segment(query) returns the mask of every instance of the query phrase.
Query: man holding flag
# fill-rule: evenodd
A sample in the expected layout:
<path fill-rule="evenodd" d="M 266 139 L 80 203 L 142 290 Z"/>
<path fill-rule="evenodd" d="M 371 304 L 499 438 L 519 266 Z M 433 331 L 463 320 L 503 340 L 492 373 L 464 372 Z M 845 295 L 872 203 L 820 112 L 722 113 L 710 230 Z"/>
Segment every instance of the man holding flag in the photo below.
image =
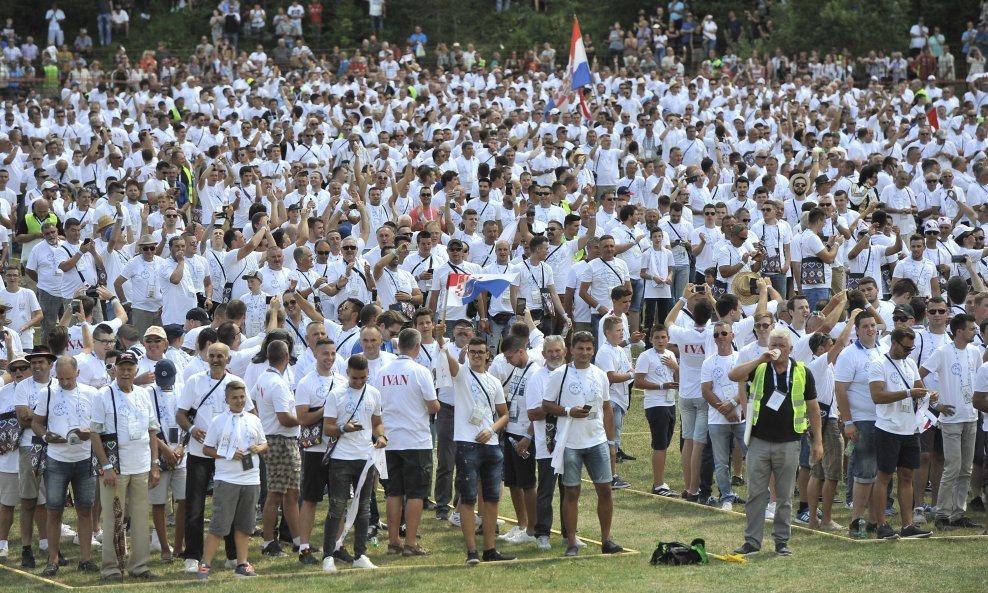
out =
<path fill-rule="evenodd" d="M 472 321 L 475 316 L 468 313 L 468 301 L 456 305 L 449 297 L 448 288 L 451 284 L 450 278 L 459 275 L 469 275 L 481 272 L 481 267 L 466 260 L 466 246 L 460 239 L 451 239 L 447 245 L 449 260 L 434 270 L 432 289 L 430 295 L 429 308 L 436 312 L 440 320 L 449 320 L 448 327 L 450 332 L 445 338 L 452 338 L 451 330 L 456 321 L 463 319 Z M 479 299 L 477 304 L 482 324 L 487 325 L 486 304 L 485 299 Z M 444 304 L 442 308 L 437 307 L 440 303 Z M 489 331 L 489 327 L 483 330 L 481 331 Z"/>

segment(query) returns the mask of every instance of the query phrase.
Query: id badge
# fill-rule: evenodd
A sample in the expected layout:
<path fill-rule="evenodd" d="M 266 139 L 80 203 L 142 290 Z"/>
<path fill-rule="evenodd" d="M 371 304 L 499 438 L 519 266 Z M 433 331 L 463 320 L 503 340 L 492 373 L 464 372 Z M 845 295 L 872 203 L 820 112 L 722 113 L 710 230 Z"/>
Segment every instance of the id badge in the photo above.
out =
<path fill-rule="evenodd" d="M 913 412 L 913 407 L 911 402 L 911 398 L 906 398 L 900 402 L 900 411 L 905 412 Z"/>
<path fill-rule="evenodd" d="M 512 405 L 509 410 L 509 421 L 513 423 L 518 421 L 519 415 L 519 405 Z"/>
<path fill-rule="evenodd" d="M 253 454 L 248 454 L 241 458 L 242 465 L 242 469 L 246 471 L 254 468 Z"/>
<path fill-rule="evenodd" d="M 675 403 L 678 390 L 676 389 L 666 389 L 666 402 L 671 403 Z"/>
<path fill-rule="evenodd" d="M 780 408 L 786 396 L 781 391 L 775 390 L 766 405 L 774 411 L 779 411 Z"/>
<path fill-rule="evenodd" d="M 133 441 L 140 441 L 142 438 L 142 428 L 136 417 L 131 416 L 131 418 L 128 423 L 129 440 Z"/>
<path fill-rule="evenodd" d="M 147 298 L 151 299 L 155 298 L 155 288 L 153 284 L 148 284 Z"/>
<path fill-rule="evenodd" d="M 972 404 L 973 400 L 973 393 L 969 388 L 964 388 L 962 391 L 963 399 L 966 404 Z"/>
<path fill-rule="evenodd" d="M 485 408 L 484 408 L 477 403 L 474 407 L 469 420 L 470 423 L 476 426 L 482 426 L 483 424 L 486 412 Z"/>

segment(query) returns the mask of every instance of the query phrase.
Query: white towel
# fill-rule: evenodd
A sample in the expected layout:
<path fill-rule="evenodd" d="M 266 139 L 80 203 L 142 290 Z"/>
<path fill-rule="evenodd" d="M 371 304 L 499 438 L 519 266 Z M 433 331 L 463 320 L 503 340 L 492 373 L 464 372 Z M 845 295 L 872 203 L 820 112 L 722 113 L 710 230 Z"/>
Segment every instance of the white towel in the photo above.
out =
<path fill-rule="evenodd" d="M 233 460 L 237 450 L 246 451 L 249 445 L 247 423 L 243 412 L 239 414 L 228 413 L 217 440 L 217 455 L 228 460 Z"/>
<path fill-rule="evenodd" d="M 555 473 L 560 475 L 564 473 L 564 453 L 570 425 L 572 421 L 569 417 L 558 418 L 557 422 L 556 437 L 556 442 L 551 461 L 551 465 Z"/>

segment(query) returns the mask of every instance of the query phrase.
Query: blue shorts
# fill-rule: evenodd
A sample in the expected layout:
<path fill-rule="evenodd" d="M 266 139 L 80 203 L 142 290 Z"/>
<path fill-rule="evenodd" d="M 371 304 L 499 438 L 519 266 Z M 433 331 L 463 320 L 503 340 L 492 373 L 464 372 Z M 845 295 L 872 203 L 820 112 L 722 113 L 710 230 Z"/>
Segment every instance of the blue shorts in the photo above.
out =
<path fill-rule="evenodd" d="M 46 493 L 46 507 L 52 509 L 64 509 L 69 485 L 71 484 L 75 506 L 82 508 L 90 508 L 94 506 L 96 489 L 96 477 L 92 475 L 92 462 L 90 458 L 76 462 L 63 462 L 53 459 L 49 456 L 47 460 L 47 467 L 44 474 Z"/>
<path fill-rule="evenodd" d="M 850 458 L 848 471 L 855 481 L 864 484 L 875 483 L 878 471 L 878 460 L 877 449 L 875 445 L 876 430 L 874 421 L 856 421 L 854 425 L 858 432 L 859 438 L 855 446 L 853 453 Z"/>
<path fill-rule="evenodd" d="M 631 278 L 633 279 L 630 280 L 633 292 L 632 297 L 632 301 L 630 307 L 630 312 L 640 312 L 642 307 L 644 292 L 644 280 Z"/>
<path fill-rule="evenodd" d="M 504 460 L 500 446 L 470 442 L 456 441 L 456 484 L 461 503 L 471 505 L 476 504 L 478 496 L 478 482 L 484 497 L 484 502 L 496 502 L 500 499 Z"/>
<path fill-rule="evenodd" d="M 591 481 L 595 484 L 611 483 L 613 478 L 611 471 L 611 462 L 609 446 L 606 442 L 592 447 L 581 449 L 566 448 L 564 452 L 564 470 L 562 481 L 563 486 L 570 487 L 579 486 L 581 482 L 583 465 L 585 465 Z"/>

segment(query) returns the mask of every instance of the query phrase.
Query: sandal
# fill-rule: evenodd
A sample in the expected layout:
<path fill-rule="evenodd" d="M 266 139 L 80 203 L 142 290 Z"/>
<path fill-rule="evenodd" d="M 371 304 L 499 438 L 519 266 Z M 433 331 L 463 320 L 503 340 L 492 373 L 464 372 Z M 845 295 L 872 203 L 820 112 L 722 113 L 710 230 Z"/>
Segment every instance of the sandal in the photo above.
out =
<path fill-rule="evenodd" d="M 401 544 L 395 544 L 389 543 L 387 549 L 387 555 L 401 555 L 403 552 L 403 548 Z"/>
<path fill-rule="evenodd" d="M 406 544 L 403 549 L 402 555 L 406 557 L 417 556 L 426 556 L 430 554 L 430 551 L 417 544 L 413 546 Z"/>

